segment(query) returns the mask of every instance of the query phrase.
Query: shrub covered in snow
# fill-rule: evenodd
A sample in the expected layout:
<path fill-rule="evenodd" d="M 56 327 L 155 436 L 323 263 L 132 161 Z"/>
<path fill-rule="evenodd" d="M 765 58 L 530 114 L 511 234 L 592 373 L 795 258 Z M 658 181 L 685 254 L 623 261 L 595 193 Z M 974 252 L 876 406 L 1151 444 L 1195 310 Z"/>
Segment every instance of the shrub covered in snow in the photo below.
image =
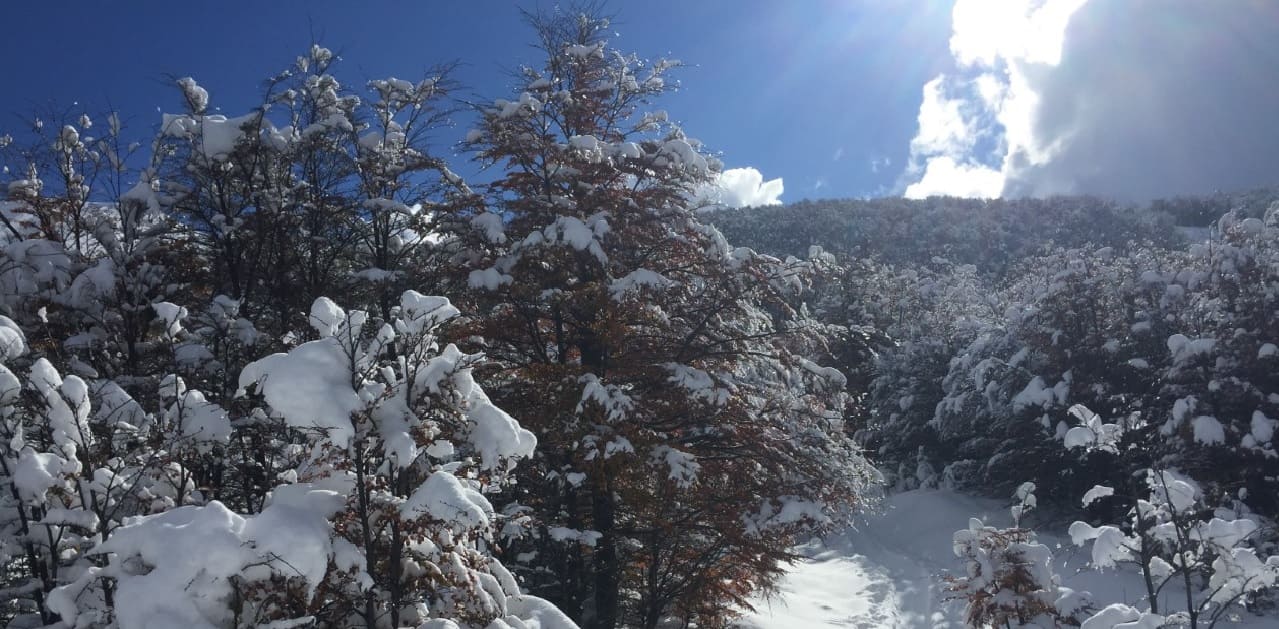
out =
<path fill-rule="evenodd" d="M 14 512 L 0 540 L 10 574 L 27 575 L 11 592 L 45 608 L 24 611 L 57 615 L 69 626 L 150 626 L 231 627 L 287 624 L 425 626 L 444 621 L 486 627 L 491 621 L 540 622 L 542 627 L 573 626 L 558 610 L 522 594 L 515 580 L 490 553 L 501 518 L 485 495 L 508 481 L 511 466 L 532 454 L 536 438 L 490 401 L 471 374 L 482 358 L 439 343 L 440 327 L 458 313 L 446 299 L 405 292 L 392 320 L 379 321 L 358 310 L 346 312 L 325 298 L 317 301 L 311 315 L 320 338 L 250 363 L 240 374 L 241 388 L 262 400 L 262 406 L 239 404 L 233 415 L 171 375 L 161 384 L 161 406 L 149 411 L 108 380 L 89 383 L 75 375 L 61 376 L 43 357 L 32 362 L 25 378 L 0 366 L 0 413 L 6 510 Z M 290 434 L 293 468 L 277 474 L 263 504 L 237 510 L 235 488 L 245 486 L 254 466 L 230 466 L 211 478 L 207 466 L 219 462 L 234 437 L 270 416 Z M 21 361 L 28 350 L 21 330 L 6 323 L 6 364 Z"/>
<path fill-rule="evenodd" d="M 1053 573 L 1053 556 L 1049 548 L 1037 542 L 1034 532 L 1021 526 L 1021 520 L 1036 504 L 1034 483 L 1023 483 L 1016 492 L 1017 503 L 1012 507 L 1013 526 L 1004 530 L 989 526 L 976 518 L 970 519 L 968 528 L 954 532 L 954 554 L 964 562 L 965 570 L 960 576 L 947 577 L 948 589 L 953 597 L 965 602 L 965 626 L 977 629 L 988 627 L 1022 627 L 1044 629 L 1079 626 L 1081 617 L 1089 610 L 1089 594 L 1062 587 L 1058 576 Z"/>
<path fill-rule="evenodd" d="M 1132 608 L 1107 608 L 1098 616 L 1125 622 L 1157 623 L 1166 616 L 1169 622 L 1177 621 L 1192 627 L 1211 627 L 1238 610 L 1239 605 L 1258 592 L 1275 586 L 1279 573 L 1279 556 L 1260 555 L 1254 535 L 1260 530 L 1256 515 L 1207 508 L 1200 484 L 1182 475 L 1168 470 L 1146 470 L 1141 481 L 1144 491 L 1139 496 L 1128 498 L 1128 517 L 1120 523 L 1095 526 L 1079 520 L 1070 526 L 1069 533 L 1076 546 L 1092 541 L 1090 564 L 1097 569 L 1111 569 L 1128 564 L 1140 571 L 1146 586 L 1145 613 Z M 1099 486 L 1085 494 L 1084 504 L 1116 495 L 1115 489 Z M 1111 627 L 1098 620 L 1093 624 Z M 1167 593 L 1180 590 L 1175 596 Z"/>

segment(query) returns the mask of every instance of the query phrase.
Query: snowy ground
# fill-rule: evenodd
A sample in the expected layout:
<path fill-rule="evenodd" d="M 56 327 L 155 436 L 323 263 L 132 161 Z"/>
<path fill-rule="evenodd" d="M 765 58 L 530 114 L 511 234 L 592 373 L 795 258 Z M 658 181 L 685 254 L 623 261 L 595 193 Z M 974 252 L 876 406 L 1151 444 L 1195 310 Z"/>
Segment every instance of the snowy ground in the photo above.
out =
<path fill-rule="evenodd" d="M 944 583 L 936 576 L 959 565 L 953 556 L 951 534 L 966 525 L 969 517 L 986 515 L 997 517 L 1003 506 L 946 492 L 918 491 L 895 495 L 887 501 L 882 513 L 870 516 L 854 530 L 807 546 L 804 553 L 810 558 L 795 565 L 773 598 L 755 603 L 756 611 L 741 621 L 742 628 L 775 629 L 797 629 L 822 626 L 863 628 L 898 627 L 959 627 L 960 607 L 945 600 Z"/>
<path fill-rule="evenodd" d="M 914 491 L 890 496 L 880 513 L 869 517 L 852 530 L 804 547 L 807 559 L 793 566 L 774 597 L 754 602 L 756 611 L 744 617 L 738 625 L 743 629 L 806 629 L 816 627 L 848 627 L 862 629 L 955 629 L 963 627 L 961 605 L 947 600 L 941 576 L 961 567 L 952 550 L 952 533 L 965 527 L 970 517 L 978 517 L 997 527 L 1009 524 L 1008 508 L 1002 502 L 979 499 L 944 491 Z M 1054 550 L 1057 571 L 1066 586 L 1092 592 L 1095 600 L 1103 603 L 1124 602 L 1140 606 L 1141 585 L 1137 574 L 1082 571 L 1087 553 L 1069 545 L 1069 539 L 1041 533 L 1040 540 Z M 1246 623 L 1225 625 L 1235 629 L 1279 626 L 1273 619 L 1248 618 Z"/>

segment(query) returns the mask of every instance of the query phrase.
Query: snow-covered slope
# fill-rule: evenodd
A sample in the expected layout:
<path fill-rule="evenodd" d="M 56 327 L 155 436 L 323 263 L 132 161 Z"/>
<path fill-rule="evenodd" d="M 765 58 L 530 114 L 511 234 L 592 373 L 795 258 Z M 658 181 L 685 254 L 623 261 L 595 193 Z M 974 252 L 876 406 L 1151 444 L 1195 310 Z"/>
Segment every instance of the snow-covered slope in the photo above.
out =
<path fill-rule="evenodd" d="M 849 627 L 861 629 L 961 629 L 963 603 L 948 600 L 942 576 L 962 568 L 953 553 L 952 533 L 965 527 L 970 517 L 978 517 L 995 526 L 1006 526 L 1011 522 L 1006 503 L 935 490 L 919 490 L 892 495 L 886 499 L 882 508 L 852 529 L 822 541 L 813 541 L 802 549 L 807 558 L 793 566 L 772 597 L 762 597 L 752 604 L 756 608 L 739 622 L 741 629 L 806 629 L 814 627 Z M 1071 546 L 1068 536 L 1043 533 L 1038 538 L 1055 552 L 1055 569 L 1066 587 L 1092 592 L 1098 608 L 1119 601 L 1141 607 L 1142 588 L 1139 575 L 1129 572 L 1099 572 L 1086 568 L 1087 551 Z M 1238 624 L 1218 624 L 1237 629 L 1279 626 L 1273 618 L 1259 618 L 1244 613 Z"/>

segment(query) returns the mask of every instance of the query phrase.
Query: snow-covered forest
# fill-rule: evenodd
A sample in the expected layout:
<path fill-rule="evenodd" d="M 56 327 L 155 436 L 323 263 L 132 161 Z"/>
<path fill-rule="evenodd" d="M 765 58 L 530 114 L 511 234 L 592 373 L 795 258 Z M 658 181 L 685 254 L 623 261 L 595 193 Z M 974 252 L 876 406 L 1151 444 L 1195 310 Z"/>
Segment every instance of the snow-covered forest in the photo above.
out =
<path fill-rule="evenodd" d="M 1134 208 L 1086 198 L 1004 201 L 941 199 L 801 203 L 790 207 L 721 212 L 710 217 L 730 239 L 784 252 L 806 241 L 816 277 L 808 304 L 813 316 L 831 327 L 836 351 L 824 360 L 848 376 L 854 400 L 845 417 L 891 493 L 938 490 L 1004 498 L 1011 508 L 997 528 L 976 520 L 953 536 L 954 550 L 968 565 L 956 568 L 945 589 L 967 602 L 961 626 L 1210 627 L 1238 622 L 1275 623 L 1272 587 L 1279 570 L 1274 519 L 1279 514 L 1274 433 L 1278 413 L 1275 299 L 1279 268 L 1279 193 L 1264 190 L 1202 199 L 1177 199 Z M 1132 573 L 1131 591 L 1071 592 L 1060 581 L 1083 572 Z M 1052 552 L 1070 552 L 1074 575 L 1054 575 Z M 1083 551 L 1052 550 L 1034 540 L 1039 530 Z M 925 518 L 930 503 L 889 497 Z M 1205 227 L 1196 218 L 1223 205 L 1232 208 Z M 940 513 L 956 511 L 944 493 L 934 503 Z M 888 548 L 907 549 L 913 542 L 895 538 Z"/>
<path fill-rule="evenodd" d="M 424 76 L 346 83 L 344 63 L 319 44 L 264 82 L 260 106 L 228 115 L 196 77 L 174 78 L 171 112 L 129 128 L 136 112 L 34 111 L 26 128 L 0 131 L 0 624 L 12 628 L 584 628 L 744 626 L 1202 628 L 1279 624 L 1279 466 L 1273 441 L 1279 409 L 1279 191 L 1128 205 L 1097 199 L 813 201 L 772 208 L 723 209 L 711 192 L 723 164 L 661 107 L 681 64 L 614 49 L 609 24 L 596 14 L 529 14 L 540 64 L 517 69 L 512 92 L 472 97 L 461 65 L 441 65 Z M 438 139 L 454 124 L 470 130 L 457 146 Z"/>

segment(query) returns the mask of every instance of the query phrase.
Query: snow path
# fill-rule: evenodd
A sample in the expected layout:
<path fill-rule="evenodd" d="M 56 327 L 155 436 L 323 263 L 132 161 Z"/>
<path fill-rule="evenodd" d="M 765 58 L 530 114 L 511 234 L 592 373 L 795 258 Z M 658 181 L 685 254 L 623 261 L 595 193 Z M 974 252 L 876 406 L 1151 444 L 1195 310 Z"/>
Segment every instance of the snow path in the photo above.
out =
<path fill-rule="evenodd" d="M 951 549 L 951 535 L 973 516 L 1006 519 L 1004 507 L 996 502 L 937 491 L 917 491 L 894 495 L 887 500 L 882 512 L 868 516 L 853 529 L 821 542 L 812 542 L 802 550 L 808 558 L 795 564 L 780 584 L 775 597 L 754 602 L 756 611 L 745 616 L 738 624 L 744 629 L 795 629 L 815 627 L 956 629 L 962 627 L 960 606 L 947 601 L 941 574 L 959 567 Z"/>
<path fill-rule="evenodd" d="M 860 556 L 849 557 L 817 558 L 803 564 L 787 576 L 775 600 L 757 606 L 757 612 L 742 621 L 741 626 L 765 628 L 830 626 L 866 628 L 897 625 L 902 614 L 898 604 L 900 599 L 893 580 L 880 567 Z"/>

